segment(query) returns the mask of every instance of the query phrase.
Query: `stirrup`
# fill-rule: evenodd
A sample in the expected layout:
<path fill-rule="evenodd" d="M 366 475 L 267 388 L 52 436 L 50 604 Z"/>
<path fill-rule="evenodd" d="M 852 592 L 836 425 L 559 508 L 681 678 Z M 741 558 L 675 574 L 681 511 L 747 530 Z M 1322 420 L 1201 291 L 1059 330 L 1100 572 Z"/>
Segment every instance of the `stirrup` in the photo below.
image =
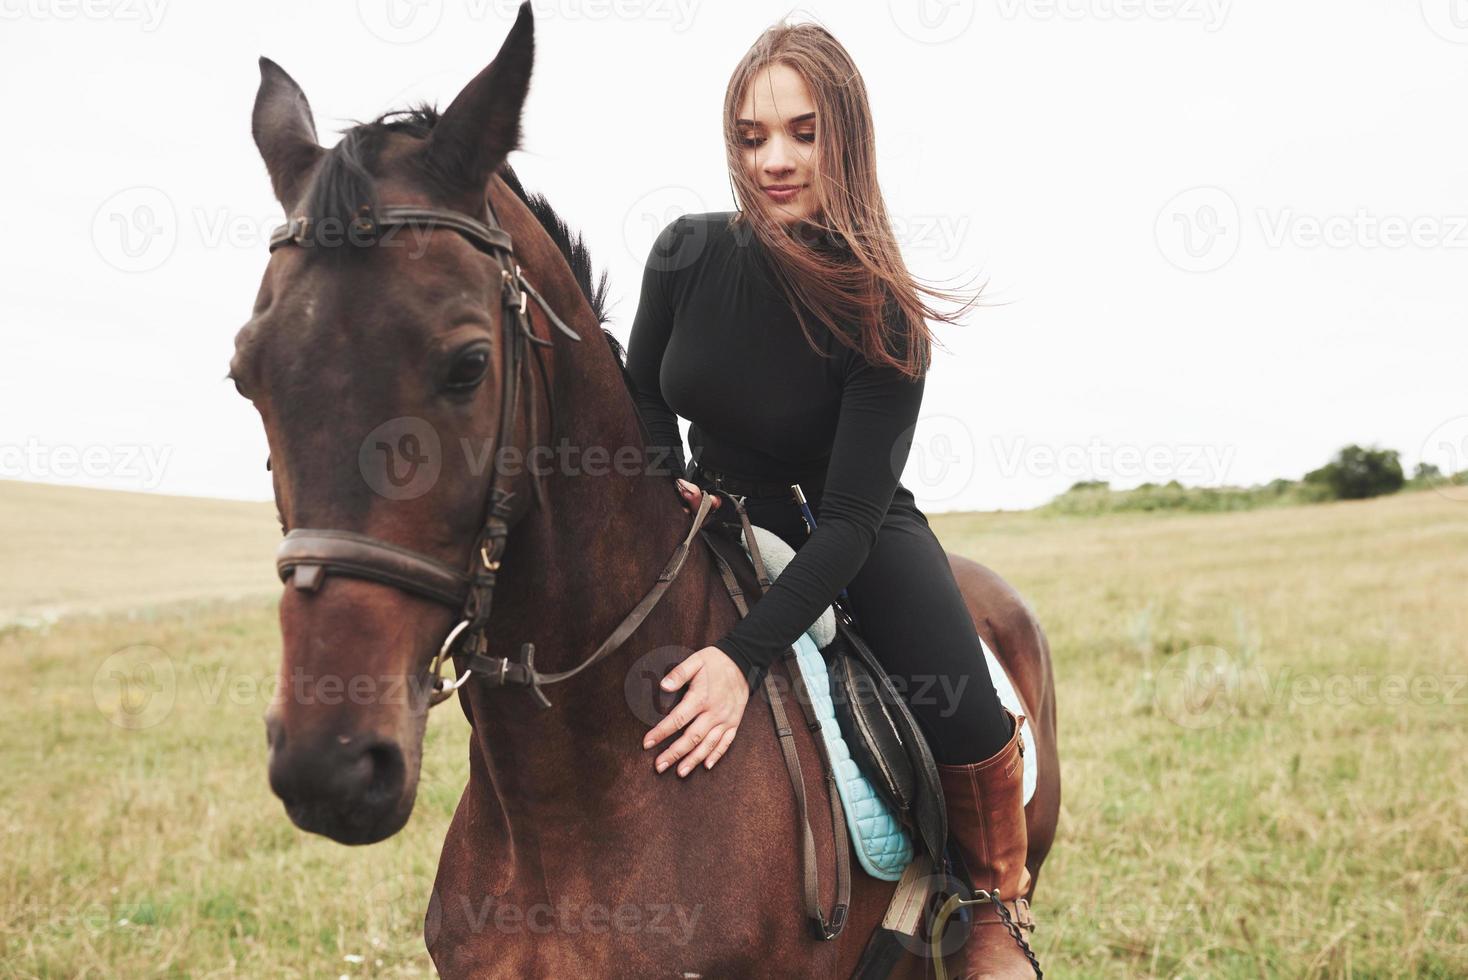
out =
<path fill-rule="evenodd" d="M 939 909 L 931 926 L 929 944 L 936 980 L 949 980 L 943 962 L 942 944 L 943 934 L 953 913 L 963 908 L 987 904 L 994 905 L 1001 922 L 1029 961 L 1038 980 L 1043 980 L 1043 972 L 1033 951 L 1021 931 L 1034 932 L 1035 922 L 1027 900 L 1021 897 L 1014 900 L 1016 912 L 1012 914 L 1002 900 L 999 889 L 990 890 L 976 889 L 973 898 L 965 899 L 958 893 L 951 894 Z"/>

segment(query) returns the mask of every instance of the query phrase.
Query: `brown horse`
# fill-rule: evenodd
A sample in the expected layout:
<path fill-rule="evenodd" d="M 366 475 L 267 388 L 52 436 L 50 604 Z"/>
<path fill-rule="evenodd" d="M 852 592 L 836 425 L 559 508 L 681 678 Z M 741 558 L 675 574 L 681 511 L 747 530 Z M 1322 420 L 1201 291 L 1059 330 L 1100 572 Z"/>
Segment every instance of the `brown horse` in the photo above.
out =
<path fill-rule="evenodd" d="M 601 328 L 605 281 L 594 290 L 586 253 L 541 198 L 529 198 L 503 160 L 515 146 L 532 64 L 532 18 L 526 2 L 495 60 L 441 113 L 419 109 L 352 128 L 333 150 L 320 148 L 305 95 L 281 69 L 264 59 L 253 130 L 278 197 L 295 222 L 280 243 L 322 245 L 273 249 L 251 318 L 238 335 L 230 376 L 262 415 L 282 529 L 320 529 L 375 548 L 376 573 L 346 570 L 347 557 L 316 579 L 299 567 L 280 604 L 283 651 L 278 692 L 267 714 L 270 783 L 298 827 L 355 845 L 384 839 L 406 824 L 415 799 L 426 718 L 434 695 L 427 669 L 460 613 L 411 581 L 433 567 L 478 568 L 487 525 L 507 532 L 494 546 L 493 609 L 485 634 L 492 651 L 535 645 L 536 670 L 555 673 L 583 663 L 653 585 L 690 527 L 667 473 L 647 464 L 616 341 Z M 655 684 L 667 668 L 731 626 L 736 615 L 710 557 L 697 546 L 660 602 L 614 654 L 546 690 L 549 708 L 530 692 L 470 678 L 457 698 L 472 727 L 468 782 L 448 831 L 425 923 L 426 946 L 443 976 L 850 976 L 895 884 L 855 874 L 847 927 L 836 940 L 816 941 L 803 912 L 794 801 L 764 698 L 752 696 L 739 736 L 715 769 L 657 775 L 640 738 L 668 708 Z M 1059 807 L 1051 668 L 1043 635 L 1016 594 L 980 565 L 954 559 L 977 623 L 1007 664 L 1026 702 L 1049 774 L 1031 806 L 1032 873 L 1048 851 Z M 306 234 L 357 228 L 394 206 L 452 212 L 507 232 L 514 258 L 437 220 L 398 249 Z M 510 473 L 504 493 L 491 495 L 483 446 L 552 449 L 554 465 Z M 507 369 L 511 314 L 522 320 L 538 360 L 523 391 Z M 545 304 L 504 305 L 505 289 L 522 275 Z M 822 869 L 835 860 L 830 827 L 814 821 Z M 930 964 L 915 953 L 894 972 L 919 977 Z M 802 757 L 817 759 L 812 733 L 794 726 Z M 809 785 L 811 813 L 825 813 L 825 786 Z"/>

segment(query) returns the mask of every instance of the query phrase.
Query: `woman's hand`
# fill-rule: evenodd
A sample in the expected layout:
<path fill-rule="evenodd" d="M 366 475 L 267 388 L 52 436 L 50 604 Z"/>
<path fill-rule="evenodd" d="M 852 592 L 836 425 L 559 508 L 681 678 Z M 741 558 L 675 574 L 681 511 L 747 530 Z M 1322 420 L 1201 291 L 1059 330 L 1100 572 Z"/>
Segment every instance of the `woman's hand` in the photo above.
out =
<path fill-rule="evenodd" d="M 696 512 L 700 504 L 703 493 L 702 489 L 695 484 L 678 477 L 677 482 L 680 494 L 684 501 L 683 506 L 685 511 L 691 515 Z M 717 510 L 723 500 L 716 495 L 713 499 L 712 510 Z"/>
<path fill-rule="evenodd" d="M 688 684 L 688 691 L 670 713 L 644 736 L 643 749 L 650 749 L 687 725 L 682 736 L 654 760 L 659 774 L 676 762 L 679 776 L 684 778 L 701 760 L 706 769 L 711 768 L 725 753 L 735 737 L 750 691 L 743 673 L 730 657 L 717 647 L 708 645 L 687 657 L 663 678 L 661 686 L 664 691 L 675 691 Z"/>

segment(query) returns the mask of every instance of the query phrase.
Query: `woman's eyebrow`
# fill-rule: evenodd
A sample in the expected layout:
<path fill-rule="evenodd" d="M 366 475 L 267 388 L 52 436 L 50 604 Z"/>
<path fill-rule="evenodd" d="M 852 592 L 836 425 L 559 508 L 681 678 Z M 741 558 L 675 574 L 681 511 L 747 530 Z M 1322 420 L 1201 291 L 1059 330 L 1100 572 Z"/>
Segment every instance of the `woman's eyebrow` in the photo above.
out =
<path fill-rule="evenodd" d="M 812 121 L 816 118 L 816 112 L 812 111 L 789 119 L 789 124 L 797 124 L 805 122 Z M 737 119 L 735 124 L 740 125 L 754 126 L 763 124 L 756 120 L 746 119 Z"/>

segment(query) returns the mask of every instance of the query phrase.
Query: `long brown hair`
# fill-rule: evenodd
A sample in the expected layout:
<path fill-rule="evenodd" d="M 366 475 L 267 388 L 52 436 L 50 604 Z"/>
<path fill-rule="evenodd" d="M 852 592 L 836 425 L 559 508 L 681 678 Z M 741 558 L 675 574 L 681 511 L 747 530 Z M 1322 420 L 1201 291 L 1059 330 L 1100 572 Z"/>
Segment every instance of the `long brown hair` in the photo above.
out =
<path fill-rule="evenodd" d="M 845 48 L 820 24 L 781 22 L 766 30 L 742 58 L 727 85 L 724 112 L 726 152 L 735 197 L 741 207 L 735 221 L 745 223 L 772 256 L 774 269 L 813 350 L 821 350 L 802 311 L 809 308 L 842 344 L 859 351 L 873 364 L 893 366 L 914 379 L 927 372 L 934 339 L 927 320 L 955 323 L 977 302 L 978 297 L 922 284 L 906 269 L 877 179 L 873 122 L 864 81 Z M 777 221 L 764 206 L 759 186 L 745 170 L 737 122 L 740 106 L 757 73 L 773 64 L 787 65 L 804 79 L 816 107 L 819 171 L 813 183 L 817 211 L 793 230 Z M 962 304 L 955 310 L 941 311 L 923 297 Z M 813 232 L 835 248 L 814 248 L 808 240 Z"/>

